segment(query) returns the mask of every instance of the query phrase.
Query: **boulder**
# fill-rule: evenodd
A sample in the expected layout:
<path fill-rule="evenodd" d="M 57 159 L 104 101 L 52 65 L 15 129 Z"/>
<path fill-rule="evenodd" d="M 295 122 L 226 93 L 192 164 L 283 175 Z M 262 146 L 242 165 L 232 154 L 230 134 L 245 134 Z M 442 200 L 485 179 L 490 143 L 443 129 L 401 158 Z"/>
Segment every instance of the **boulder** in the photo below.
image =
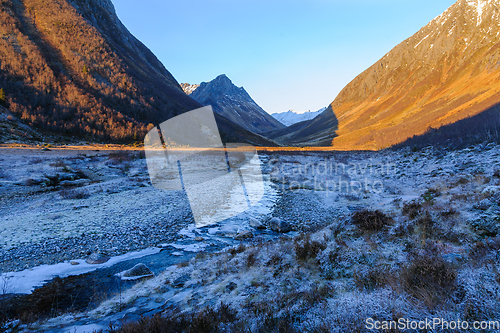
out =
<path fill-rule="evenodd" d="M 130 269 L 123 272 L 121 275 L 123 278 L 134 279 L 138 279 L 140 278 L 154 276 L 153 272 L 144 264 L 140 263 Z"/>
<path fill-rule="evenodd" d="M 89 264 L 102 264 L 108 261 L 109 259 L 109 257 L 101 253 L 99 253 L 93 252 L 86 260 L 86 262 Z"/>
<path fill-rule="evenodd" d="M 473 206 L 474 208 L 482 210 L 486 210 L 490 208 L 492 206 L 492 202 L 489 199 L 485 199 L 481 201 Z"/>
<path fill-rule="evenodd" d="M 291 231 L 292 229 L 290 224 L 276 217 L 274 217 L 269 221 L 269 225 L 270 229 L 276 232 L 282 233 L 286 233 Z"/>
<path fill-rule="evenodd" d="M 237 284 L 233 282 L 229 282 L 226 286 L 225 288 L 227 292 L 229 292 L 237 288 Z"/>
<path fill-rule="evenodd" d="M 448 253 L 450 254 L 446 254 L 442 255 L 442 258 L 446 261 L 453 264 L 458 264 L 461 260 L 462 262 L 463 258 L 461 254 L 457 253 Z"/>
<path fill-rule="evenodd" d="M 186 282 L 190 280 L 190 275 L 186 274 L 184 275 L 183 275 L 174 280 L 171 284 L 172 287 L 176 288 L 180 288 L 184 286 Z"/>
<path fill-rule="evenodd" d="M 252 238 L 254 237 L 253 233 L 249 230 L 245 230 L 240 232 L 233 238 L 236 240 L 242 240 Z"/>
<path fill-rule="evenodd" d="M 265 229 L 265 227 L 261 222 L 254 218 L 250 218 L 249 223 L 249 224 L 252 228 L 259 229 Z"/>

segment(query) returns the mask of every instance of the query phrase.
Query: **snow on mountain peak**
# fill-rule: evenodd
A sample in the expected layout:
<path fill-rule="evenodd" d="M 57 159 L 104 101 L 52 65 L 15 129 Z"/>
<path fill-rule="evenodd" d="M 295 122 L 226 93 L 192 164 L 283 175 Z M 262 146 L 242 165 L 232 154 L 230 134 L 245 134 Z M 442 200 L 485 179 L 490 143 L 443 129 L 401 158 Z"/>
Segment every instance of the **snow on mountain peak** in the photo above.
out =
<path fill-rule="evenodd" d="M 296 123 L 304 121 L 313 119 L 321 113 L 327 109 L 323 108 L 313 112 L 309 110 L 300 112 L 301 111 L 291 110 L 284 112 L 271 114 L 272 116 L 286 126 L 290 126 Z"/>

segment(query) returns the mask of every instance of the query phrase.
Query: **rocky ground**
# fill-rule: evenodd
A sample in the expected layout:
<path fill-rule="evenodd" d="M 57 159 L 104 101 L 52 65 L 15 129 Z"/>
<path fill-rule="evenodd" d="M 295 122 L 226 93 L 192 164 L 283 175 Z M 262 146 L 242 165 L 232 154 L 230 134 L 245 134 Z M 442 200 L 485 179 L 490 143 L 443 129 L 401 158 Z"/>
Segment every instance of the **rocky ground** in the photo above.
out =
<path fill-rule="evenodd" d="M 22 270 L 43 264 L 52 264 L 72 259 L 85 258 L 93 252 L 97 252 L 112 256 L 172 241 L 174 234 L 190 222 L 190 207 L 182 192 L 167 193 L 157 190 L 150 186 L 145 163 L 138 152 L 101 152 L 32 149 L 26 150 L 4 149 L 1 160 L 0 197 L 0 244 L 0 269 L 5 272 Z"/>
<path fill-rule="evenodd" d="M 499 256 L 500 146 L 480 145 L 461 150 L 449 151 L 429 148 L 419 151 L 402 150 L 373 153 L 328 153 L 272 154 L 263 156 L 265 172 L 276 195 L 270 210 L 250 219 L 242 230 L 230 226 L 199 230 L 190 227 L 189 209 L 181 193 L 166 193 L 167 199 L 160 200 L 148 184 L 144 162 L 137 156 L 123 157 L 95 152 L 91 154 L 65 157 L 62 164 L 55 166 L 47 152 L 38 152 L 27 159 L 47 159 L 42 162 L 20 162 L 21 156 L 1 159 L 8 164 L 2 183 L 3 258 L 2 267 L 12 270 L 30 267 L 41 262 L 32 259 L 11 265 L 11 259 L 30 258 L 32 253 L 46 257 L 46 263 L 85 257 L 91 252 L 105 251 L 111 255 L 153 246 L 183 237 L 193 243 L 198 236 L 205 242 L 212 237 L 230 238 L 226 249 L 215 253 L 200 252 L 196 257 L 167 269 L 153 278 L 139 283 L 127 292 L 105 302 L 92 311 L 59 317 L 31 325 L 31 329 L 61 331 L 61 327 L 83 331 L 102 328 L 112 322 L 118 325 L 138 318 L 142 314 L 159 314 L 154 318 L 173 327 L 187 318 L 210 319 L 211 330 L 260 332 L 283 331 L 366 331 L 365 320 L 370 317 L 382 320 L 441 318 L 470 320 L 498 320 L 500 300 Z M 73 191 L 79 190 L 77 197 L 66 198 L 60 183 L 54 190 L 41 176 L 49 170 L 73 174 Z M 165 217 L 176 222 L 168 225 L 169 233 L 154 231 Z M 22 179 L 15 166 L 20 170 L 35 169 L 28 179 Z M 61 251 L 42 246 L 49 238 Z M 33 233 L 20 221 L 30 221 L 37 231 Z M 183 326 L 196 330 L 196 321 L 191 320 Z M 64 254 L 63 246 L 71 247 L 70 254 Z M 94 222 L 89 226 L 82 224 L 83 220 Z M 242 232 L 247 232 L 245 237 L 237 238 Z M 53 214 L 62 215 L 54 220 Z"/>

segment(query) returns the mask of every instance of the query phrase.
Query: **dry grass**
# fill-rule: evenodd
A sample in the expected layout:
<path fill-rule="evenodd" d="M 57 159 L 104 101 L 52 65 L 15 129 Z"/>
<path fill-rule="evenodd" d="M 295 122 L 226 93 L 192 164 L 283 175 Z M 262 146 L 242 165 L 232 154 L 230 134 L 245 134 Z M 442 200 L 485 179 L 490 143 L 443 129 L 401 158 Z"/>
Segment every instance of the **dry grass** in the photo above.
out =
<path fill-rule="evenodd" d="M 411 253 L 411 260 L 407 264 L 403 266 L 400 272 L 400 280 L 404 290 L 413 296 L 418 300 L 423 301 L 429 308 L 433 308 L 437 305 L 446 302 L 453 292 L 456 290 L 457 272 L 455 268 L 441 257 L 438 248 L 432 243 L 428 243 L 422 252 Z"/>
<path fill-rule="evenodd" d="M 360 229 L 366 231 L 380 231 L 384 229 L 384 228 L 392 223 L 392 219 L 388 216 L 382 212 L 378 210 L 374 211 L 368 210 L 363 210 L 355 213 L 352 217 L 352 223 L 356 225 Z"/>

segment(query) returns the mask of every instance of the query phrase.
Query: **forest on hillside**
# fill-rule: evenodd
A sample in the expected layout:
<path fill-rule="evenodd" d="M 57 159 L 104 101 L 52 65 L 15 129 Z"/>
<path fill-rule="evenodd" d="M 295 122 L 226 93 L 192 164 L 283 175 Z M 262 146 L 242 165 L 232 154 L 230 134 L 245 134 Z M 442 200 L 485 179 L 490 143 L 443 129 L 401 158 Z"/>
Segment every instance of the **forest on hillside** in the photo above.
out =
<path fill-rule="evenodd" d="M 183 93 L 175 80 L 148 49 L 127 32 L 115 15 L 95 2 L 83 0 L 75 1 L 71 4 L 65 0 L 38 1 L 34 0 L 0 0 L 0 90 L 0 102 L 27 124 L 51 131 L 90 138 L 119 141 L 140 140 L 153 125 L 197 105 Z"/>

